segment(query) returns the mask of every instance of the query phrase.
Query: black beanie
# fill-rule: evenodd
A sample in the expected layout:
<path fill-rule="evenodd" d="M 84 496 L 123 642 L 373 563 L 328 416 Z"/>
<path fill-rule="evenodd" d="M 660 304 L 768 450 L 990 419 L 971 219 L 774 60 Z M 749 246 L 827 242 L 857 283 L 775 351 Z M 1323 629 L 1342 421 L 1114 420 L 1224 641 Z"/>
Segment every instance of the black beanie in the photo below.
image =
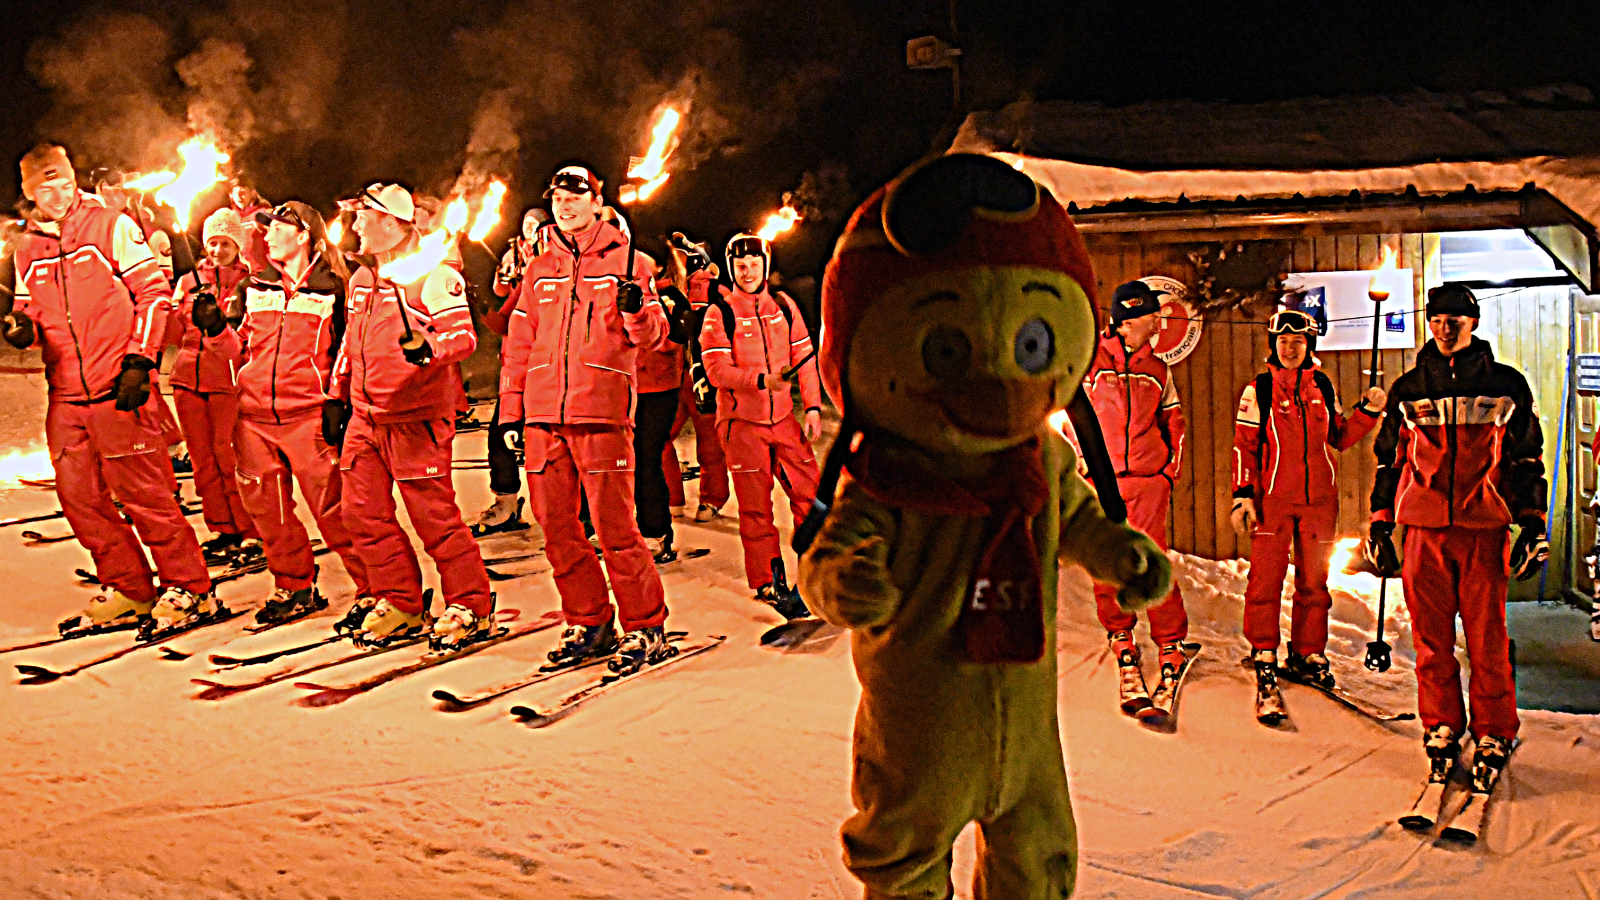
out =
<path fill-rule="evenodd" d="M 1136 280 L 1121 285 L 1115 290 L 1111 307 L 1111 320 L 1113 328 L 1126 320 L 1160 312 L 1161 306 L 1158 294 L 1144 282 Z"/>
<path fill-rule="evenodd" d="M 1451 315 L 1480 318 L 1480 309 L 1477 299 L 1470 289 L 1459 283 L 1446 283 L 1428 290 L 1425 312 L 1427 317 L 1438 315 Z"/>

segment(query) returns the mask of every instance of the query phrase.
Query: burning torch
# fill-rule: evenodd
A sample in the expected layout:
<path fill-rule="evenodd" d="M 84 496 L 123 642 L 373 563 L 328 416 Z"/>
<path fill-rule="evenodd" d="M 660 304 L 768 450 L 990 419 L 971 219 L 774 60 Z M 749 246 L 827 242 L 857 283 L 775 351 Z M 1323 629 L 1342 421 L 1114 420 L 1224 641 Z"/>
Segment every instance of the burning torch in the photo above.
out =
<path fill-rule="evenodd" d="M 678 145 L 677 129 L 682 119 L 681 113 L 669 104 L 661 108 L 651 132 L 651 141 L 644 157 L 631 158 L 626 178 L 644 182 L 640 184 L 625 184 L 619 188 L 618 197 L 620 203 L 627 205 L 648 200 L 671 177 L 665 165 Z M 618 286 L 618 307 L 625 312 L 636 312 L 642 304 L 643 291 L 634 281 L 636 237 L 633 230 L 617 210 L 607 207 L 601 215 L 614 221 L 628 238 L 625 281 Z"/>
<path fill-rule="evenodd" d="M 176 174 L 164 171 L 142 176 L 124 183 L 126 189 L 141 192 L 153 192 L 155 202 L 173 209 L 177 234 L 188 257 L 188 268 L 192 270 L 195 266 L 194 254 L 189 242 L 187 229 L 193 205 L 198 196 L 223 179 L 221 168 L 231 158 L 213 143 L 195 136 L 178 147 L 178 152 L 183 161 L 182 170 Z"/>
<path fill-rule="evenodd" d="M 1379 386 L 1379 345 L 1383 322 L 1382 304 L 1389 299 L 1391 293 L 1384 284 L 1385 274 L 1394 272 L 1395 258 L 1392 250 L 1385 246 L 1382 262 L 1369 281 L 1368 298 L 1374 303 L 1373 340 L 1370 361 L 1369 389 Z M 1378 599 L 1376 633 L 1375 639 L 1367 644 L 1364 666 L 1379 673 L 1388 671 L 1391 666 L 1391 647 L 1384 639 L 1387 576 L 1385 568 L 1378 567 L 1380 586 Z"/>

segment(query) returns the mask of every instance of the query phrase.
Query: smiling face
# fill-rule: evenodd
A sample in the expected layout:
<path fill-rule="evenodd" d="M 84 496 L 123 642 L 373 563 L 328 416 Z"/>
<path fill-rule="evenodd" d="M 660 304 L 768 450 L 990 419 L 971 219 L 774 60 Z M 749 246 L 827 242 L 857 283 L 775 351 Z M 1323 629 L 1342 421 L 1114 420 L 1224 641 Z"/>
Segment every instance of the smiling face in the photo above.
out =
<path fill-rule="evenodd" d="M 1076 281 L 1058 272 L 1030 267 L 977 267 L 949 272 L 937 272 L 903 282 L 871 303 L 852 339 L 847 362 L 851 401 L 867 421 L 935 452 L 968 454 L 997 452 L 1019 444 L 1038 433 L 1050 413 L 1065 406 L 1081 381 L 1094 347 L 1094 309 Z"/>
<path fill-rule="evenodd" d="M 215 266 L 219 268 L 225 268 L 232 265 L 238 259 L 239 249 L 232 238 L 220 235 L 216 235 L 206 241 L 205 250 L 207 259 Z"/>
<path fill-rule="evenodd" d="M 1286 333 L 1275 336 L 1275 350 L 1280 363 L 1286 369 L 1297 369 L 1304 363 L 1308 350 L 1308 344 L 1306 336 L 1299 334 Z"/>
<path fill-rule="evenodd" d="M 758 292 L 766 278 L 764 258 L 758 256 L 747 256 L 735 258 L 732 263 L 733 269 L 733 280 L 740 289 L 751 294 Z"/>
<path fill-rule="evenodd" d="M 557 188 L 552 191 L 550 198 L 552 215 L 559 229 L 565 234 L 578 234 L 593 226 L 597 220 L 602 206 L 600 199 L 593 193 L 588 191 L 576 193 L 561 188 Z"/>
<path fill-rule="evenodd" d="M 1470 345 L 1478 319 L 1459 315 L 1440 314 L 1428 317 L 1428 325 L 1437 347 L 1442 354 L 1448 357 Z"/>

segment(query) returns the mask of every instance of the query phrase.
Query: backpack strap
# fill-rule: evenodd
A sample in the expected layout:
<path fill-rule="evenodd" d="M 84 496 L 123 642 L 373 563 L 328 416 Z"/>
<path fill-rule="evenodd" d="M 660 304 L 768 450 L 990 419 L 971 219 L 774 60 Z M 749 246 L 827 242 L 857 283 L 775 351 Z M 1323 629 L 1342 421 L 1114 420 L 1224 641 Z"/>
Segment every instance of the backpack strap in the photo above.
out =
<path fill-rule="evenodd" d="M 1273 373 L 1269 367 L 1268 371 L 1259 374 L 1255 381 L 1256 400 L 1261 419 L 1258 425 L 1258 456 L 1264 463 L 1269 418 L 1272 414 L 1273 402 Z"/>
<path fill-rule="evenodd" d="M 1340 425 L 1340 418 L 1336 395 L 1330 378 L 1319 369 L 1314 371 L 1313 378 L 1315 384 L 1322 394 L 1329 420 L 1328 433 L 1328 440 L 1330 444 L 1335 442 Z"/>

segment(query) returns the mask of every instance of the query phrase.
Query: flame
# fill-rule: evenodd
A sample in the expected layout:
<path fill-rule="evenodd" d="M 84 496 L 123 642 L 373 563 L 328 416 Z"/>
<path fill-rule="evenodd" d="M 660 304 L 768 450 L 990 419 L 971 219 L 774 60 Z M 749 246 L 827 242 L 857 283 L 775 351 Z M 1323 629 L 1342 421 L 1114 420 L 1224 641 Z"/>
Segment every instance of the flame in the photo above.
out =
<path fill-rule="evenodd" d="M 664 172 L 642 185 L 625 184 L 619 190 L 619 201 L 624 205 L 647 200 L 669 179 L 670 173 Z"/>
<path fill-rule="evenodd" d="M 16 482 L 22 479 L 40 479 L 52 477 L 53 469 L 49 452 L 43 449 L 31 451 L 17 451 L 0 456 L 0 482 Z"/>
<path fill-rule="evenodd" d="M 1396 254 L 1392 248 L 1385 246 L 1380 264 L 1374 271 L 1369 282 L 1369 297 L 1376 302 L 1381 302 L 1389 297 L 1391 292 L 1386 286 L 1388 279 L 1396 269 Z"/>
<path fill-rule="evenodd" d="M 652 182 L 663 174 L 666 162 L 676 148 L 675 133 L 681 119 L 680 113 L 674 107 L 666 106 L 652 130 L 652 140 L 646 155 L 631 166 L 626 174 L 628 178 Z M 647 192 L 640 190 L 644 197 L 648 196 Z"/>
<path fill-rule="evenodd" d="M 164 187 L 176 179 L 177 175 L 171 172 L 161 171 L 125 180 L 121 186 L 125 189 L 139 191 L 149 191 Z"/>
<path fill-rule="evenodd" d="M 336 247 L 342 242 L 343 232 L 343 227 L 342 218 L 335 217 L 329 224 L 327 230 L 327 238 L 330 244 Z"/>
<path fill-rule="evenodd" d="M 464 197 L 458 197 L 447 206 L 440 228 L 421 237 L 416 251 L 382 265 L 379 270 L 380 277 L 398 284 L 409 285 L 426 276 L 446 259 L 457 237 L 466 226 L 469 218 L 468 206 Z"/>
<path fill-rule="evenodd" d="M 487 238 L 500 223 L 502 202 L 506 193 L 506 186 L 501 182 L 495 179 L 487 190 L 477 217 L 473 223 L 468 235 L 469 241 L 480 242 Z"/>
<path fill-rule="evenodd" d="M 798 212 L 792 207 L 786 205 L 777 212 L 769 215 L 757 233 L 765 241 L 773 241 L 775 237 L 792 229 L 800 219 Z"/>
<path fill-rule="evenodd" d="M 178 151 L 184 162 L 183 171 L 154 194 L 157 202 L 173 208 L 179 231 L 186 231 L 195 197 L 223 179 L 220 166 L 229 161 L 229 156 L 212 142 L 196 137 L 179 146 Z"/>

